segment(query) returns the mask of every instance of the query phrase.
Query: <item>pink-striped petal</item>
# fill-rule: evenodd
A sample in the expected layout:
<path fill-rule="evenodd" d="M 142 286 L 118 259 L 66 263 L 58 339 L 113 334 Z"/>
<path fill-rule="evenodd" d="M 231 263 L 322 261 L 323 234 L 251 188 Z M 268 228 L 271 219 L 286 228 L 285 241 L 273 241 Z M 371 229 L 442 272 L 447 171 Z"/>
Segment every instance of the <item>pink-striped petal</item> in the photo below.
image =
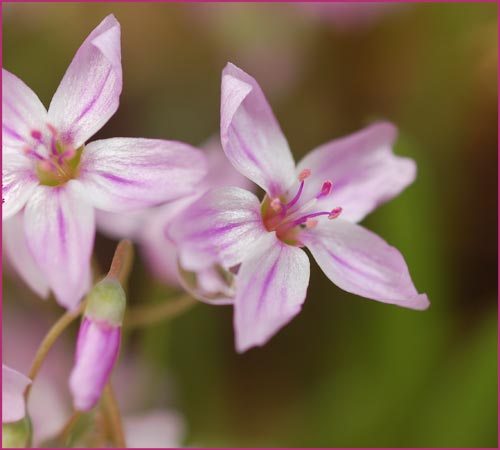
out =
<path fill-rule="evenodd" d="M 272 111 L 261 89 L 256 80 L 229 62 L 222 73 L 221 114 L 221 142 L 226 155 L 237 170 L 264 189 L 272 197 L 282 195 L 295 180 L 295 164 L 287 142 Z"/>
<path fill-rule="evenodd" d="M 367 298 L 408 308 L 422 310 L 430 306 L 426 294 L 419 294 L 413 284 L 407 266 L 401 253 L 395 248 L 387 244 L 382 238 L 360 226 L 340 219 L 329 221 L 320 221 L 316 228 L 303 230 L 299 239 L 307 246 L 320 267 L 331 281 L 345 291 Z"/>
<path fill-rule="evenodd" d="M 40 186 L 28 202 L 26 207 L 24 225 L 28 247 L 38 266 L 46 278 L 58 302 L 69 309 L 76 307 L 89 286 L 90 261 L 95 232 L 94 212 L 79 181 L 71 180 L 65 185 L 58 187 Z"/>
<path fill-rule="evenodd" d="M 393 124 L 385 122 L 377 123 L 349 136 L 329 142 L 317 148 L 304 157 L 297 166 L 297 173 L 305 169 L 311 170 L 311 176 L 306 180 L 302 197 L 307 200 L 318 194 L 324 181 L 329 180 L 333 182 L 333 189 L 330 195 L 319 200 L 317 206 L 317 210 L 329 210 L 337 206 L 342 207 L 342 219 L 354 222 L 359 222 L 379 205 L 393 198 L 414 181 L 416 174 L 416 166 L 413 160 L 394 155 L 392 148 L 396 138 L 397 131 Z"/>
<path fill-rule="evenodd" d="M 236 280 L 236 297 L 234 303 L 234 324 L 236 336 L 236 348 L 239 353 L 243 352 L 254 346 L 262 346 L 295 316 L 299 313 L 306 296 L 307 287 L 309 282 L 310 264 L 307 256 L 302 249 L 284 244 L 276 238 L 275 233 L 267 233 L 255 246 L 240 267 Z"/>
<path fill-rule="evenodd" d="M 158 207 L 147 208 L 143 210 L 126 213 L 110 213 L 98 209 L 96 217 L 99 230 L 114 238 L 131 238 L 140 244 L 140 248 L 145 260 L 153 274 L 168 285 L 179 286 L 179 278 L 177 252 L 174 245 L 166 236 L 166 229 L 176 220 L 179 215 L 207 191 L 213 187 L 230 186 L 236 186 L 249 189 L 254 186 L 252 182 L 235 170 L 226 157 L 221 147 L 219 136 L 214 136 L 201 145 L 207 158 L 208 168 L 208 174 L 198 185 L 194 194 Z M 198 278 L 208 281 L 206 288 L 214 279 L 205 273 Z M 208 268 L 207 273 L 212 272 Z"/>
<path fill-rule="evenodd" d="M 23 208 L 28 200 L 33 194 L 39 184 L 39 181 L 32 166 L 30 161 L 23 155 L 8 151 L 2 154 L 2 219 L 5 220 L 11 218 Z"/>
<path fill-rule="evenodd" d="M 79 331 L 75 356 L 75 364 L 71 373 L 69 383 L 75 409 L 82 411 L 89 411 L 97 404 L 117 358 L 120 344 L 121 328 L 98 322 L 85 317 Z"/>
<path fill-rule="evenodd" d="M 13 369 L 12 369 L 2 363 L 2 422 L 5 423 L 15 422 L 23 419 L 26 413 L 26 408 L 24 396 L 24 392 L 26 388 L 32 382 L 29 378 Z"/>
<path fill-rule="evenodd" d="M 83 183 L 95 207 L 112 212 L 124 212 L 143 208 L 179 198 L 193 193 L 197 189 L 196 185 L 206 174 L 206 160 L 202 152 L 191 146 L 180 142 L 152 139 L 114 138 L 91 142 L 86 146 L 82 156 L 79 180 Z"/>
<path fill-rule="evenodd" d="M 188 208 L 169 230 L 170 235 L 178 246 L 181 266 L 190 271 L 197 271 L 208 267 L 215 263 L 222 265 L 226 270 L 243 261 L 257 240 L 268 232 L 261 221 L 260 204 L 257 198 L 253 193 L 237 187 L 213 189 Z"/>
<path fill-rule="evenodd" d="M 117 110 L 122 89 L 122 78 L 120 32 L 120 25 L 113 15 L 108 15 L 91 33 L 77 51 L 60 84 L 51 102 L 48 113 L 51 123 L 57 128 L 64 143 L 78 148 L 101 128 Z"/>
<path fill-rule="evenodd" d="M 19 213 L 10 219 L 3 222 L 3 242 L 5 251 L 5 255 L 10 263 L 24 282 L 41 298 L 47 298 L 49 293 L 49 285 L 44 275 L 40 270 L 28 248 L 24 231 L 24 217 L 23 213 Z"/>
<path fill-rule="evenodd" d="M 2 163 L 2 216 L 3 220 L 10 218 L 22 209 L 38 184 L 38 180 L 36 176 L 32 161 L 24 154 L 24 150 L 28 147 L 33 140 L 31 133 L 44 127 L 47 119 L 47 112 L 35 93 L 20 79 L 6 70 L 2 69 Z"/>
<path fill-rule="evenodd" d="M 47 111 L 35 93 L 20 79 L 5 69 L 2 69 L 2 145 L 3 155 L 7 151 L 14 151 L 21 154 L 27 144 L 33 140 L 31 133 L 35 130 L 39 130 L 46 125 L 47 119 Z"/>

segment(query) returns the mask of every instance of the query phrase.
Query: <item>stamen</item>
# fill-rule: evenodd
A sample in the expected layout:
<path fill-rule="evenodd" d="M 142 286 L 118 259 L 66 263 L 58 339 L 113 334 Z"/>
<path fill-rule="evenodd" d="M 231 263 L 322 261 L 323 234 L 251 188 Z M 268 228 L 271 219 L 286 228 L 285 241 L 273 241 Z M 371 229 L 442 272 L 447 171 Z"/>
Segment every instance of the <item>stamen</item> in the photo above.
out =
<path fill-rule="evenodd" d="M 330 220 L 335 219 L 341 214 L 342 210 L 342 208 L 341 207 L 337 207 L 333 209 L 332 210 L 328 216 L 329 221 Z"/>
<path fill-rule="evenodd" d="M 26 147 L 23 149 L 23 153 L 28 156 L 33 156 L 38 159 L 42 161 L 45 161 L 45 158 L 39 154 L 34 150 L 28 147 Z"/>
<path fill-rule="evenodd" d="M 337 218 L 342 212 L 342 207 L 336 207 L 329 211 L 318 211 L 318 202 L 331 194 L 333 187 L 333 182 L 330 180 L 324 180 L 318 193 L 311 197 L 307 193 L 308 200 L 299 202 L 304 191 L 305 180 L 311 176 L 311 169 L 304 169 L 298 174 L 298 179 L 300 184 L 295 195 L 288 203 L 285 203 L 278 197 L 269 200 L 269 205 L 272 212 L 268 211 L 263 217 L 265 226 L 268 231 L 276 231 L 277 235 L 282 241 L 300 247 L 304 246 L 302 242 L 298 240 L 301 231 L 296 229 L 298 228 L 303 230 L 316 228 L 319 223 L 318 217 L 325 216 L 331 220 Z"/>
<path fill-rule="evenodd" d="M 304 186 L 304 181 L 311 175 L 311 171 L 308 169 L 303 169 L 300 173 L 298 178 L 301 183 L 299 187 L 298 191 L 294 197 L 290 202 L 285 205 L 285 208 L 288 210 L 297 203 L 301 196 Z"/>
<path fill-rule="evenodd" d="M 308 169 L 303 169 L 300 173 L 298 178 L 301 182 L 308 178 L 311 174 L 311 171 Z"/>
<path fill-rule="evenodd" d="M 69 149 L 65 151 L 58 156 L 58 163 L 61 164 L 62 164 L 64 159 L 71 159 L 76 154 L 76 150 L 72 149 L 74 148 L 69 148 Z"/>
<path fill-rule="evenodd" d="M 55 127 L 50 124 L 47 124 L 47 127 L 51 133 L 53 137 L 56 137 L 58 133 Z"/>
<path fill-rule="evenodd" d="M 331 212 L 317 212 L 315 213 L 309 214 L 301 217 L 291 222 L 287 222 L 286 224 L 286 228 L 288 229 L 293 228 L 297 226 L 302 224 L 307 223 L 307 221 L 315 217 L 322 216 L 330 216 Z"/>
<path fill-rule="evenodd" d="M 41 142 L 42 138 L 42 136 L 41 132 L 37 130 L 33 130 L 32 132 L 31 130 L 31 135 L 33 138 L 39 142 Z"/>
<path fill-rule="evenodd" d="M 333 185 L 332 181 L 328 180 L 326 180 L 325 182 L 324 180 L 320 193 L 315 197 L 318 198 L 325 197 L 329 195 L 331 193 Z"/>
<path fill-rule="evenodd" d="M 51 141 L 51 151 L 54 156 L 58 156 L 58 152 L 57 149 L 55 136 L 52 136 Z"/>

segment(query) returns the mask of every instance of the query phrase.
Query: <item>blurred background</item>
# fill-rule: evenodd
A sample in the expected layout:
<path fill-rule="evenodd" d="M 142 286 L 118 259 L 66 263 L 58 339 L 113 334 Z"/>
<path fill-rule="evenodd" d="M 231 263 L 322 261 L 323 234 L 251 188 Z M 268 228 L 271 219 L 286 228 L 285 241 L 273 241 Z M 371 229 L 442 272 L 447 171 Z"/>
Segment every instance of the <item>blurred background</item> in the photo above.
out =
<path fill-rule="evenodd" d="M 218 132 L 221 70 L 229 60 L 257 78 L 265 91 L 297 160 L 316 145 L 355 131 L 378 119 L 394 121 L 400 131 L 395 152 L 416 159 L 419 171 L 417 181 L 401 195 L 369 216 L 363 223 L 403 252 L 418 291 L 428 293 L 432 306 L 423 313 L 365 300 L 344 292 L 332 285 L 313 263 L 310 288 L 303 312 L 265 346 L 238 356 L 233 347 L 232 308 L 199 304 L 179 318 L 125 335 L 120 364 L 113 378 L 129 377 L 115 389 L 124 410 L 132 392 L 141 392 L 134 404 L 135 411 L 168 408 L 184 419 L 183 446 L 317 447 L 497 447 L 497 112 L 498 22 L 496 3 L 402 4 L 178 4 L 127 3 L 3 4 L 3 67 L 20 77 L 48 104 L 78 46 L 106 15 L 113 12 L 121 24 L 124 85 L 119 111 L 96 137 L 135 136 L 175 139 L 197 145 Z M 62 310 L 53 300 L 41 302 L 4 267 L 3 288 L 3 362 L 26 372 L 37 343 Z M 139 256 L 131 279 L 130 302 L 133 306 L 158 301 L 172 292 L 148 274 Z M 70 411 L 66 375 L 61 355 L 44 369 L 57 368 L 63 380 L 54 393 Z M 103 268 L 109 264 L 116 243 L 98 235 L 95 249 Z M 76 324 L 59 344 L 61 354 L 71 361 Z"/>

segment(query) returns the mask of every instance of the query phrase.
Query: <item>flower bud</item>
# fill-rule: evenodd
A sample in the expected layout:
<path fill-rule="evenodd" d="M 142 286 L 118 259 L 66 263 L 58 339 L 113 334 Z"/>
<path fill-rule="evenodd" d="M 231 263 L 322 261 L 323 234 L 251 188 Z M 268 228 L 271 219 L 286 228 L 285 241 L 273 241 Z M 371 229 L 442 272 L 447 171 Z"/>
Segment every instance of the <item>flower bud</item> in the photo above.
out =
<path fill-rule="evenodd" d="M 118 280 L 111 278 L 106 278 L 95 286 L 88 296 L 88 301 L 77 339 L 75 355 L 75 364 L 71 373 L 69 382 L 75 409 L 82 411 L 88 411 L 96 405 L 99 399 L 117 358 L 121 336 L 121 327 L 125 310 L 126 300 L 125 294 Z"/>
<path fill-rule="evenodd" d="M 31 422 L 28 416 L 26 416 L 18 422 L 2 423 L 2 448 L 26 448 L 31 446 L 32 434 L 32 429 Z"/>

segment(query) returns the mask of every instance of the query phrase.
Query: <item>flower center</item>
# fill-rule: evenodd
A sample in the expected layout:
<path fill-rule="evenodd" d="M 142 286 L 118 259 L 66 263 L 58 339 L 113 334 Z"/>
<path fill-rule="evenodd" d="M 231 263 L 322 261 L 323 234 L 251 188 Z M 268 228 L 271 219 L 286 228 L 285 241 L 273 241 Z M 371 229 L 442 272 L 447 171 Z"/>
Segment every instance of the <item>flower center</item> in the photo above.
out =
<path fill-rule="evenodd" d="M 263 201 L 261 210 L 264 225 L 268 231 L 275 231 L 278 238 L 287 244 L 301 247 L 303 245 L 300 241 L 299 236 L 300 230 L 307 228 L 310 229 L 315 227 L 318 223 L 317 217 L 326 216 L 330 221 L 336 218 L 342 213 L 342 208 L 338 206 L 329 211 L 317 211 L 314 208 L 319 199 L 327 198 L 331 193 L 333 185 L 332 181 L 328 180 L 324 181 L 320 190 L 313 198 L 305 202 L 299 202 L 303 192 L 305 181 L 311 174 L 310 169 L 304 169 L 299 175 L 300 184 L 297 192 L 291 200 L 286 202 L 284 196 L 271 199 L 267 194 Z"/>
<path fill-rule="evenodd" d="M 47 129 L 43 132 L 39 130 L 31 130 L 32 141 L 23 149 L 26 155 L 34 160 L 37 174 L 41 184 L 51 186 L 59 186 L 74 178 L 78 175 L 78 169 L 83 148 L 74 149 L 71 145 L 63 144 L 56 129 L 51 125 L 47 123 Z"/>

